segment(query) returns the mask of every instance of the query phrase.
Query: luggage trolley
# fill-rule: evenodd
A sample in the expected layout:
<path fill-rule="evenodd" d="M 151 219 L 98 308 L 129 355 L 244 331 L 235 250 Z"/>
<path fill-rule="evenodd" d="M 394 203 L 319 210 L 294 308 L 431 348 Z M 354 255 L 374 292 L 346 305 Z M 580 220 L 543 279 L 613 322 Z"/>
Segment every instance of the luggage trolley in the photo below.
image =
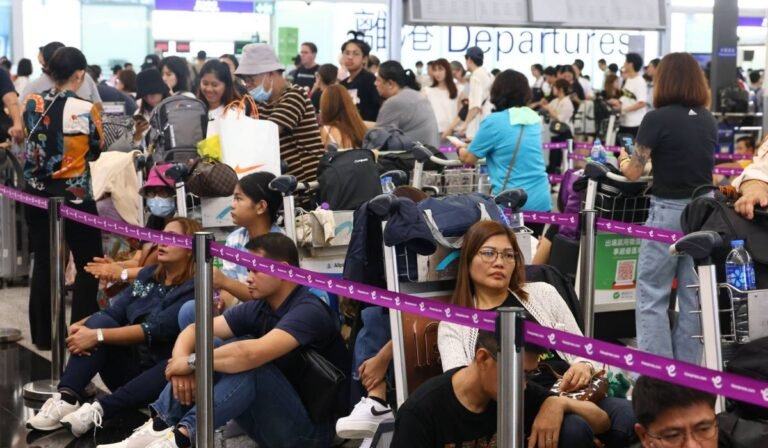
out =
<path fill-rule="evenodd" d="M 397 405 L 401 406 L 411 391 L 433 376 L 443 373 L 437 349 L 437 331 L 439 322 L 395 310 L 389 311 L 393 348 L 393 362 Z M 426 279 L 412 279 L 407 265 L 403 273 L 401 264 L 404 259 L 406 264 L 409 256 L 398 247 L 389 247 L 384 245 L 384 263 L 388 290 L 443 301 L 451 296 L 454 285 L 454 278 L 450 274 L 428 275 Z M 386 229 L 388 217 L 394 212 L 396 205 L 395 197 L 390 194 L 383 194 L 369 201 L 369 211 L 382 219 L 382 227 Z M 528 197 L 523 190 L 510 190 L 502 193 L 495 198 L 496 203 L 501 206 L 518 212 Z M 434 264 L 433 256 L 417 256 L 417 263 L 425 263 L 428 267 Z"/>
<path fill-rule="evenodd" d="M 485 159 L 482 159 L 473 167 L 458 160 L 447 160 L 434 156 L 432 152 L 423 145 L 417 142 L 412 149 L 415 159 L 412 181 L 412 187 L 427 190 L 436 195 L 442 195 L 475 192 L 490 194 L 491 188 Z M 424 171 L 424 165 L 428 160 L 445 168 L 442 173 L 435 171 Z"/>
<path fill-rule="evenodd" d="M 585 336 L 593 337 L 596 313 L 621 312 L 620 315 L 613 314 L 611 329 L 615 334 L 602 334 L 603 337 L 614 339 L 633 336 L 632 332 L 618 334 L 614 329 L 634 329 L 634 296 L 628 291 L 633 290 L 636 280 L 637 257 L 622 257 L 618 260 L 611 290 L 617 291 L 611 296 L 618 294 L 618 298 L 614 297 L 607 303 L 595 304 L 595 262 L 598 237 L 596 223 L 597 218 L 609 219 L 631 224 L 645 224 L 650 204 L 650 197 L 648 193 L 652 178 L 643 176 L 636 181 L 631 181 L 624 176 L 613 173 L 609 167 L 601 163 L 589 162 L 585 168 L 584 175 L 588 180 L 587 189 L 581 212 L 582 217 L 579 262 L 577 270 L 577 289 L 582 306 Z M 627 246 L 636 246 L 635 241 L 628 238 L 621 238 L 616 246 L 622 254 L 626 250 L 636 256 L 638 252 Z M 621 317 L 626 325 L 616 325 L 616 317 Z"/>

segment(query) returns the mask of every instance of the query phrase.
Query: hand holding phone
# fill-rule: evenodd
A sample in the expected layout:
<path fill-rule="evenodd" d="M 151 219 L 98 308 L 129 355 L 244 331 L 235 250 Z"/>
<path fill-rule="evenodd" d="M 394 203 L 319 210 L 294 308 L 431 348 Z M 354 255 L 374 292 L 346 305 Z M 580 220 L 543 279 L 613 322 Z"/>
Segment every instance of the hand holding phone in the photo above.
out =
<path fill-rule="evenodd" d="M 627 154 L 630 156 L 633 154 L 635 147 L 634 139 L 630 136 L 622 136 L 622 145 L 625 149 Z"/>

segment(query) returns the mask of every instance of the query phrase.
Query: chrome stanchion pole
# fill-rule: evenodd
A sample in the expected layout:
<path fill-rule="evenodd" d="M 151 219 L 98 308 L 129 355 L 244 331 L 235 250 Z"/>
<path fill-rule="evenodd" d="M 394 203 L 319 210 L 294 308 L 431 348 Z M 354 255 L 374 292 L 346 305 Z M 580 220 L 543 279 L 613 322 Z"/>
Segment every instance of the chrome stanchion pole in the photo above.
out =
<path fill-rule="evenodd" d="M 296 220 L 295 199 L 293 193 L 284 194 L 283 200 L 284 220 L 284 225 L 287 236 L 297 245 L 296 224 Z"/>
<path fill-rule="evenodd" d="M 498 309 L 498 314 L 496 326 L 496 333 L 500 346 L 500 355 L 498 361 L 498 374 L 499 388 L 497 420 L 498 447 L 520 448 L 524 447 L 523 403 L 523 384 L 524 380 L 523 361 L 523 343 L 524 339 L 523 324 L 525 313 L 523 308 L 504 307 Z"/>
<path fill-rule="evenodd" d="M 563 160 L 561 165 L 562 167 L 562 172 L 564 175 L 566 171 L 573 168 L 573 161 L 570 156 L 574 153 L 574 139 L 567 139 L 567 147 L 562 151 L 564 152 L 563 156 Z"/>
<path fill-rule="evenodd" d="M 64 198 L 56 197 L 49 199 L 48 206 L 49 220 L 50 264 L 51 324 L 51 372 L 50 379 L 36 381 L 26 384 L 23 388 L 23 397 L 30 400 L 46 400 L 58 392 L 57 388 L 63 368 L 65 352 L 65 316 L 64 305 L 65 283 L 65 270 L 67 255 L 65 250 L 64 229 L 64 221 L 59 212 L 60 206 L 64 204 Z M 32 281 L 43 281 L 45 280 L 32 278 Z"/>
<path fill-rule="evenodd" d="M 197 409 L 196 436 L 195 444 L 199 447 L 214 447 L 213 408 L 213 281 L 212 258 L 210 254 L 210 247 L 214 235 L 210 232 L 196 232 L 193 241 L 193 251 L 195 259 L 195 306 L 196 316 L 195 339 L 196 405 Z"/>
<path fill-rule="evenodd" d="M 594 329 L 594 296 L 595 266 L 596 222 L 595 200 L 598 184 L 595 180 L 589 179 L 584 209 L 581 212 L 581 229 L 579 275 L 579 295 L 584 323 L 584 336 L 589 338 L 593 337 Z"/>

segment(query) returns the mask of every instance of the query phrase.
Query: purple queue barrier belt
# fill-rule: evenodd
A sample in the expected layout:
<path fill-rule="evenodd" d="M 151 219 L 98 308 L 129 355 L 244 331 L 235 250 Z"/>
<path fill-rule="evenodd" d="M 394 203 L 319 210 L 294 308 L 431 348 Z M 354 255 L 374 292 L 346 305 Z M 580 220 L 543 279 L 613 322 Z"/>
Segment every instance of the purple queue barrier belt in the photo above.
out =
<path fill-rule="evenodd" d="M 720 153 L 716 153 L 715 155 L 715 159 L 718 160 L 752 160 L 753 156 L 742 154 L 732 154 Z"/>
<path fill-rule="evenodd" d="M 761 406 L 768 407 L 768 383 L 708 369 L 682 362 L 544 327 L 528 322 L 523 322 L 527 341 L 549 348 L 584 357 L 677 384 Z M 211 254 L 253 270 L 263 272 L 285 280 L 338 294 L 368 303 L 440 320 L 491 331 L 495 330 L 495 312 L 468 309 L 431 300 L 342 280 L 235 250 L 217 243 L 211 243 Z M 192 237 L 150 230 L 82 212 L 63 205 L 60 210 L 62 216 L 89 226 L 130 237 L 189 249 L 192 245 Z M 0 186 L 0 193 L 37 207 L 47 204 L 46 200 Z M 572 222 L 576 215 L 525 212 L 526 219 L 536 222 L 540 220 Z M 602 220 L 614 230 L 615 222 Z"/>
<path fill-rule="evenodd" d="M 691 364 L 592 339 L 537 325 L 528 321 L 524 322 L 525 340 L 534 344 L 593 360 L 676 384 L 768 408 L 768 383 L 728 373 L 711 370 Z"/>
<path fill-rule="evenodd" d="M 145 241 L 188 249 L 192 249 L 192 237 L 171 233 L 153 230 L 94 215 L 77 210 L 67 206 L 60 207 L 60 214 L 68 219 L 81 223 L 85 225 L 112 233 L 119 234 L 131 238 L 136 238 Z"/>
<path fill-rule="evenodd" d="M 563 149 L 567 149 L 568 145 L 567 142 L 553 142 L 551 143 L 545 143 L 542 145 L 543 149 L 554 150 Z"/>
<path fill-rule="evenodd" d="M 496 312 L 464 308 L 429 299 L 394 292 L 359 283 L 355 283 L 260 257 L 247 252 L 239 251 L 218 243 L 211 243 L 211 254 L 217 257 L 247 268 L 247 269 L 265 273 L 284 280 L 319 289 L 367 303 L 452 323 L 491 331 L 495 330 Z"/>
<path fill-rule="evenodd" d="M 574 143 L 573 147 L 575 148 L 573 149 L 586 149 L 591 150 L 593 146 L 594 145 L 590 143 L 586 143 L 580 142 L 582 143 Z M 616 153 L 620 152 L 621 148 L 620 146 L 607 145 L 603 145 L 603 146 L 606 151 Z"/>
<path fill-rule="evenodd" d="M 523 217 L 526 222 L 529 222 L 543 224 L 556 224 L 554 225 L 566 224 L 577 225 L 579 221 L 579 216 L 576 214 L 554 213 L 540 212 L 523 212 Z"/>
<path fill-rule="evenodd" d="M 0 194 L 14 200 L 25 204 L 31 206 L 42 209 L 48 209 L 48 201 L 46 198 L 22 192 L 14 188 L 3 185 L 0 185 Z"/>
<path fill-rule="evenodd" d="M 549 183 L 552 185 L 558 184 L 562 183 L 564 176 L 559 174 L 549 174 L 548 177 Z"/>
<path fill-rule="evenodd" d="M 728 176 L 736 176 L 740 175 L 743 171 L 743 169 L 741 168 L 733 168 L 715 167 L 713 170 L 713 174 L 716 174 Z"/>
<path fill-rule="evenodd" d="M 685 235 L 681 232 L 678 232 L 639 225 L 599 218 L 597 221 L 597 229 L 617 234 L 629 236 L 664 243 L 671 244 L 675 243 Z"/>

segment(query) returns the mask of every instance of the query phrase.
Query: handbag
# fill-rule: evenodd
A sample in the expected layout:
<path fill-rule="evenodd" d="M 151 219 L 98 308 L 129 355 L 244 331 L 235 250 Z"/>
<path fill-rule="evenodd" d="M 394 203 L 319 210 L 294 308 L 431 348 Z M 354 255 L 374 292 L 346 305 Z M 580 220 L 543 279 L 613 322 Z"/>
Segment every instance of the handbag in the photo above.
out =
<path fill-rule="evenodd" d="M 315 350 L 310 348 L 305 348 L 295 351 L 303 367 L 300 375 L 301 381 L 296 382 L 294 386 L 311 420 L 315 422 L 327 421 L 334 417 L 339 407 L 339 399 L 346 377 L 342 371 Z"/>
<path fill-rule="evenodd" d="M 253 172 L 262 171 L 269 172 L 278 176 L 282 174 L 281 168 L 280 138 L 278 125 L 270 120 L 259 119 L 257 106 L 250 95 L 246 95 L 242 100 L 236 101 L 227 105 L 218 120 L 219 143 L 221 154 L 221 161 L 234 168 L 236 175 L 242 177 Z"/>
<path fill-rule="evenodd" d="M 210 197 L 227 197 L 232 195 L 238 182 L 238 178 L 234 169 L 224 163 L 220 163 L 205 161 L 198 159 L 193 164 L 190 170 L 191 174 L 186 183 L 189 187 L 189 191 L 199 197 L 207 198 Z"/>
<path fill-rule="evenodd" d="M 562 122 L 553 119 L 550 122 L 549 128 L 551 136 L 559 139 L 563 139 L 571 137 L 572 133 L 570 127 L 566 124 Z"/>
<path fill-rule="evenodd" d="M 595 403 L 600 401 L 607 396 L 609 385 L 605 370 L 594 373 L 590 382 L 587 386 L 571 392 L 561 392 L 560 388 L 563 376 L 558 373 L 548 364 L 542 363 L 538 368 L 546 370 L 554 376 L 557 380 L 551 388 L 550 391 L 558 395 L 580 401 L 589 401 Z"/>
<path fill-rule="evenodd" d="M 102 115 L 102 138 L 104 142 L 104 151 L 119 151 L 125 152 L 133 150 L 133 132 L 134 122 L 132 117 L 124 115 Z"/>

